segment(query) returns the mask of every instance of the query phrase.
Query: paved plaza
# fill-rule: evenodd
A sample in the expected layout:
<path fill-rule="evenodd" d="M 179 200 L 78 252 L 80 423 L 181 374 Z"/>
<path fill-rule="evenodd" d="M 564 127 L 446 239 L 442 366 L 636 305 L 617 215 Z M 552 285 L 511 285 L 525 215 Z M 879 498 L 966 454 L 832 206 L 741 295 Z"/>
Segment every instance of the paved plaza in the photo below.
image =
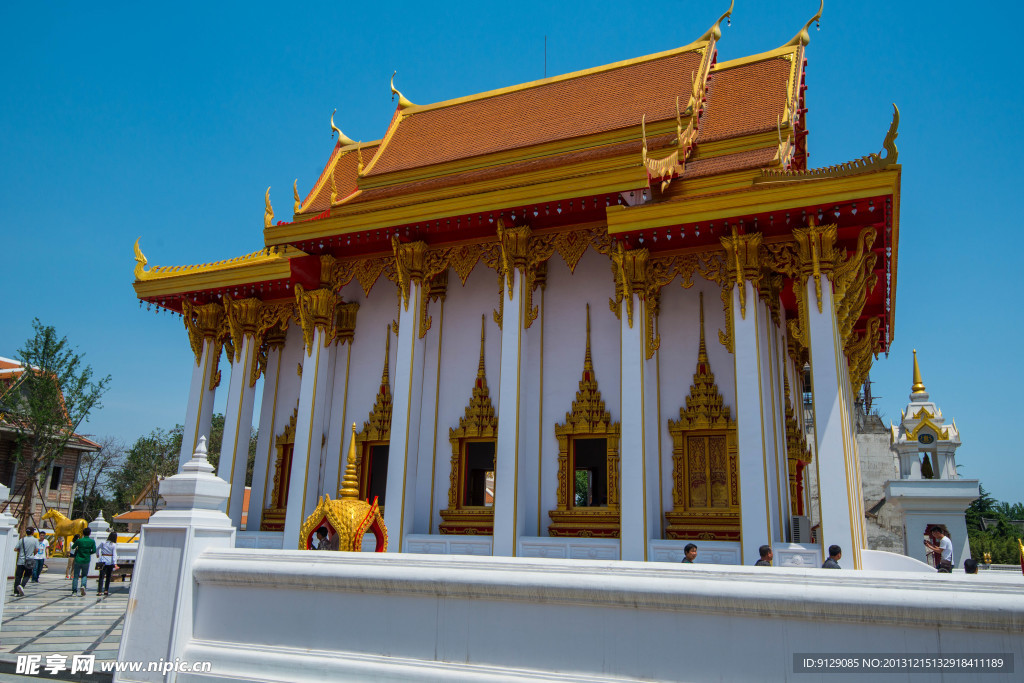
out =
<path fill-rule="evenodd" d="M 39 583 L 28 583 L 24 597 L 13 596 L 13 580 L 7 580 L 5 589 L 7 594 L 0 634 L 0 681 L 61 680 L 42 671 L 40 676 L 28 677 L 13 675 L 18 654 L 42 654 L 59 654 L 67 655 L 69 663 L 72 655 L 94 655 L 97 663 L 116 660 L 127 605 L 130 582 L 112 581 L 109 597 L 96 596 L 96 579 L 89 579 L 86 596 L 70 595 L 71 581 L 64 578 L 64 561 L 50 559 L 51 569 L 40 576 Z M 65 672 L 65 680 L 76 680 Z"/>

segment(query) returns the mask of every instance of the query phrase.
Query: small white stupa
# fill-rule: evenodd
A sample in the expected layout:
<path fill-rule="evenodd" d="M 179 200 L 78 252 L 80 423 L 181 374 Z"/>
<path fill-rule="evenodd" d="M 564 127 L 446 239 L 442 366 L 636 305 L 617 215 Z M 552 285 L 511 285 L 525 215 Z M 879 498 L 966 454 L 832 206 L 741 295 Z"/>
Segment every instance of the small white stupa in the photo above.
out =
<path fill-rule="evenodd" d="M 954 420 L 947 425 L 940 409 L 930 399 L 922 379 L 915 349 L 914 353 L 912 393 L 899 425 L 891 427 L 891 448 L 898 457 L 900 479 L 888 481 L 885 487 L 886 499 L 898 505 L 904 512 L 905 554 L 926 562 L 928 552 L 923 543 L 925 529 L 932 525 L 943 525 L 948 529 L 954 549 L 954 566 L 962 567 L 963 560 L 970 557 L 965 515 L 966 508 L 979 496 L 979 480 L 960 479 L 956 469 L 955 452 L 962 442 Z"/>

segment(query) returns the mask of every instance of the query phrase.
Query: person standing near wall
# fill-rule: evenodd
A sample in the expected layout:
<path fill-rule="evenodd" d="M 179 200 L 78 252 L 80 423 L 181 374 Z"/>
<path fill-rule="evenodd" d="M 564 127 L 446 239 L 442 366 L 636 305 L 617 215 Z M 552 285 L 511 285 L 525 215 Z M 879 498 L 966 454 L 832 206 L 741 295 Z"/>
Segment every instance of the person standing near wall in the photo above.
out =
<path fill-rule="evenodd" d="M 28 527 L 18 543 L 14 584 L 14 596 L 24 596 L 24 587 L 32 576 L 36 562 L 35 557 L 38 541 L 33 535 L 34 528 Z"/>
<path fill-rule="evenodd" d="M 938 573 L 952 573 L 952 569 L 954 565 L 953 550 L 952 542 L 942 528 L 938 526 L 934 526 L 930 532 L 933 542 L 933 544 L 925 543 L 926 547 L 933 552 L 936 558 L 936 565 Z"/>

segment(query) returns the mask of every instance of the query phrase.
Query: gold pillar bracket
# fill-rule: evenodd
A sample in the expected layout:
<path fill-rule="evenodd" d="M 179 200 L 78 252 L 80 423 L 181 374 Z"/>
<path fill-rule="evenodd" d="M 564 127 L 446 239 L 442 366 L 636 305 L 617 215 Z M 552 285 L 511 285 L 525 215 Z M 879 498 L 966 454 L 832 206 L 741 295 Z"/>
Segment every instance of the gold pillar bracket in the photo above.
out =
<path fill-rule="evenodd" d="M 333 336 L 337 298 L 335 292 L 329 289 L 321 288 L 314 290 L 305 290 L 301 284 L 296 283 L 294 288 L 300 323 L 303 331 L 303 336 L 307 354 L 312 354 L 313 349 L 315 330 L 320 329 L 325 332 L 325 345 L 329 343 Z"/>

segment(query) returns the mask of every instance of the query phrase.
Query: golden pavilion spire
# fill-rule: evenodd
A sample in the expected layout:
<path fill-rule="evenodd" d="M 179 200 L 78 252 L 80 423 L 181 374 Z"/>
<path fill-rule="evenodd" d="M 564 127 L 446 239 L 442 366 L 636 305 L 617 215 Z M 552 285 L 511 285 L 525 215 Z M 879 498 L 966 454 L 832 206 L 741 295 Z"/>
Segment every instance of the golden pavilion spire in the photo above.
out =
<path fill-rule="evenodd" d="M 916 348 L 913 351 L 913 378 L 912 393 L 917 394 L 926 392 L 926 389 L 922 379 L 916 354 Z"/>
<path fill-rule="evenodd" d="M 808 30 L 811 24 L 819 20 L 822 17 L 824 0 L 820 0 L 820 5 L 817 12 L 802 28 L 790 41 L 786 43 L 786 46 L 805 46 L 809 44 L 810 38 Z"/>
<path fill-rule="evenodd" d="M 355 141 L 343 134 L 341 130 L 334 124 L 334 115 L 338 111 L 335 109 L 332 113 L 330 123 L 332 131 L 332 137 L 335 132 L 338 137 L 338 144 L 345 146 L 355 144 Z"/>
<path fill-rule="evenodd" d="M 342 487 L 339 492 L 341 499 L 359 499 L 359 485 L 356 467 L 356 449 L 355 445 L 356 437 L 356 423 L 352 423 L 352 432 L 350 438 L 346 467 L 344 476 L 342 480 Z"/>

